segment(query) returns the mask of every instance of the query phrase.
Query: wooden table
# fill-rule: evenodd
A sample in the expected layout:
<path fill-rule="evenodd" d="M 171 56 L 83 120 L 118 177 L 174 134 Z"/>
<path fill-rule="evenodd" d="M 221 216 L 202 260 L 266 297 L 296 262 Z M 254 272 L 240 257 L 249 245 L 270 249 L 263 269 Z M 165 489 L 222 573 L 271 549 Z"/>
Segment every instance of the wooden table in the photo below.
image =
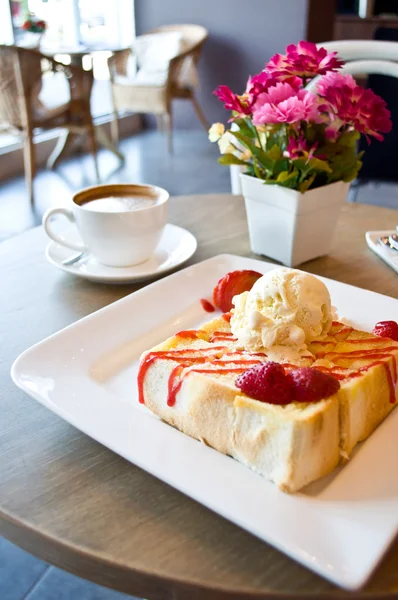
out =
<path fill-rule="evenodd" d="M 14 387 L 9 376 L 10 366 L 20 352 L 52 333 L 135 290 L 140 286 L 108 286 L 90 283 L 58 271 L 46 262 L 43 251 L 47 241 L 41 227 L 0 244 L 0 266 L 2 274 L 0 368 L 1 395 L 0 406 L 0 533 L 40 558 L 83 577 L 122 591 L 152 599 L 211 599 L 257 600 L 276 596 L 357 597 L 337 588 L 257 539 L 129 463 L 81 433 Z M 305 270 L 392 296 L 398 297 L 398 276 L 367 248 L 364 237 L 365 230 L 393 228 L 398 220 L 398 212 L 364 205 L 346 205 L 340 219 L 332 252 L 329 256 L 304 264 Z M 191 263 L 225 252 L 251 256 L 242 197 L 227 195 L 172 198 L 169 221 L 186 227 L 197 236 L 199 248 Z M 396 541 L 360 597 L 385 598 L 398 594 L 398 545 Z"/>

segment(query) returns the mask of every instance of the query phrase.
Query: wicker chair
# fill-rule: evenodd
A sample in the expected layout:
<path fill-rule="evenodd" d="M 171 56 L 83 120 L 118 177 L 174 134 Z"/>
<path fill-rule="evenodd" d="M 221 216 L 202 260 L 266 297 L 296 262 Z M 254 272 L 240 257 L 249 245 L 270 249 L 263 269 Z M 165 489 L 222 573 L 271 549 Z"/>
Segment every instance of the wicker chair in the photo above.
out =
<path fill-rule="evenodd" d="M 35 161 L 33 137 L 35 129 L 46 130 L 57 128 L 65 128 L 70 139 L 76 134 L 88 134 L 91 149 L 94 156 L 97 174 L 98 170 L 96 157 L 97 151 L 94 126 L 90 110 L 90 99 L 93 82 L 93 75 L 76 66 L 65 66 L 37 51 L 13 46 L 0 45 L 0 129 L 20 133 L 23 137 L 25 177 L 31 203 L 34 203 L 33 182 L 35 171 Z M 66 76 L 70 90 L 70 98 L 67 103 L 50 109 L 40 101 L 39 96 L 43 83 L 43 75 L 46 71 L 61 72 Z M 61 152 L 67 144 L 67 137 L 56 148 L 49 160 L 49 166 L 54 166 Z"/>
<path fill-rule="evenodd" d="M 169 25 L 156 28 L 146 33 L 151 34 L 176 32 L 181 34 L 180 52 L 169 61 L 166 80 L 160 84 L 141 84 L 134 81 L 128 74 L 128 62 L 134 51 L 130 49 L 118 51 L 108 59 L 110 73 L 114 111 L 112 126 L 112 137 L 115 144 L 119 142 L 118 111 L 126 110 L 141 113 L 151 113 L 156 115 L 158 124 L 161 129 L 166 128 L 168 135 L 168 143 L 169 151 L 172 152 L 172 99 L 183 98 L 191 101 L 195 111 L 203 127 L 208 130 L 209 125 L 195 95 L 194 85 L 184 81 L 183 74 L 187 66 L 195 70 L 204 43 L 208 36 L 207 30 L 199 25 L 185 25 Z"/>

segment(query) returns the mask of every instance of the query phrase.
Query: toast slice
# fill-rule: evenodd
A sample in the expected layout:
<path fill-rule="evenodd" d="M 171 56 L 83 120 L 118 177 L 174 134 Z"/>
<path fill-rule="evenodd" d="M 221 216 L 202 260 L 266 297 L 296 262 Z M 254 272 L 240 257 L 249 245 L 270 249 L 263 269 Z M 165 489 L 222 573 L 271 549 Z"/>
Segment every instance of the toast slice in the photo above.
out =
<path fill-rule="evenodd" d="M 313 366 L 331 373 L 340 380 L 341 388 L 338 394 L 340 418 L 340 446 L 342 458 L 348 459 L 357 443 L 366 439 L 394 408 L 398 399 L 398 343 L 388 338 L 382 338 L 366 332 L 360 331 L 339 323 L 333 323 L 330 335 L 323 341 L 314 342 L 308 346 L 317 359 Z"/>
<path fill-rule="evenodd" d="M 236 459 L 273 482 L 283 491 L 294 492 L 314 480 L 332 471 L 343 458 L 348 458 L 357 442 L 366 438 L 394 407 L 397 396 L 398 343 L 355 330 L 335 321 L 328 338 L 308 346 L 314 357 L 303 359 L 299 365 L 312 366 L 330 373 L 340 380 L 341 388 L 337 394 L 315 403 L 292 403 L 282 406 L 260 402 L 249 397 L 234 385 L 237 376 L 248 368 L 267 359 L 264 353 L 253 354 L 240 350 L 231 332 L 228 318 L 224 315 L 203 325 L 201 329 L 180 332 L 143 354 L 138 379 L 140 401 L 166 422 L 191 436 Z"/>

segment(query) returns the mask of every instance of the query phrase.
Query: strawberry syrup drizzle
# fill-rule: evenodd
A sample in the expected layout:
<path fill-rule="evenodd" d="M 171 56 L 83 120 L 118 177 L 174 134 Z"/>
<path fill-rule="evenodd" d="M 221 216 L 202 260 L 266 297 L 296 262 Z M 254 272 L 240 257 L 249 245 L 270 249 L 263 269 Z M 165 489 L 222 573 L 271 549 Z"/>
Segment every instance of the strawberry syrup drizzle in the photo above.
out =
<path fill-rule="evenodd" d="M 393 379 L 389 363 L 385 362 L 387 363 L 383 363 L 383 365 L 386 375 L 389 388 L 390 402 L 390 403 L 394 404 L 396 399 L 395 394 L 395 383 Z"/>
<path fill-rule="evenodd" d="M 391 341 L 384 338 L 380 338 L 374 337 L 372 338 L 355 339 L 349 340 L 350 339 L 344 340 L 346 344 L 371 344 L 380 345 L 386 343 L 386 341 Z M 397 343 L 394 347 L 395 350 L 398 349 Z"/>
<path fill-rule="evenodd" d="M 180 364 L 173 368 L 170 374 L 168 382 L 168 387 L 167 406 L 174 406 L 176 400 L 176 396 L 182 384 L 182 377 L 180 380 L 180 376 L 183 370 L 186 365 Z"/>
<path fill-rule="evenodd" d="M 217 331 L 215 331 L 212 336 L 211 336 L 209 341 L 212 343 L 214 341 L 230 341 L 234 342 L 237 341 L 237 338 L 233 337 L 233 334 L 229 332 Z"/>
<path fill-rule="evenodd" d="M 397 360 L 395 356 L 394 355 L 392 362 L 393 376 L 393 380 L 397 386 L 398 383 L 398 377 L 397 364 Z"/>
<path fill-rule="evenodd" d="M 215 311 L 216 310 L 212 303 L 210 302 L 206 299 L 203 298 L 199 300 L 201 304 L 203 309 L 207 312 L 211 313 Z"/>
<path fill-rule="evenodd" d="M 209 362 L 217 367 L 215 368 L 202 368 L 187 364 L 177 365 L 172 371 L 169 377 L 167 404 L 169 406 L 174 406 L 176 401 L 176 395 L 180 390 L 185 379 L 192 372 L 198 373 L 215 374 L 240 374 L 248 369 L 248 365 L 252 366 L 264 362 L 260 360 L 248 360 L 250 361 L 232 360 L 218 361 L 216 362 L 204 360 L 197 362 Z M 221 364 L 237 365 L 236 366 L 225 368 L 217 368 L 220 363 Z M 182 374 L 183 369 L 187 367 L 192 367 L 183 373 Z"/>
<path fill-rule="evenodd" d="M 197 339 L 198 337 L 198 331 L 196 330 L 184 330 L 175 334 L 176 336 L 184 338 L 193 339 Z"/>
<path fill-rule="evenodd" d="M 143 383 L 146 373 L 152 364 L 158 359 L 178 360 L 182 361 L 172 369 L 169 377 L 167 402 L 168 406 L 175 406 L 176 398 L 185 378 L 190 372 L 219 374 L 242 373 L 251 365 L 260 364 L 263 360 L 250 359 L 246 360 L 233 358 L 222 360 L 212 353 L 228 349 L 224 346 L 214 346 L 205 348 L 161 351 L 147 354 L 140 366 L 137 379 L 139 402 L 144 405 Z M 396 351 L 398 346 L 386 346 L 388 347 L 353 351 L 345 353 L 327 352 L 322 356 L 331 356 L 335 360 L 347 358 L 370 359 L 371 363 L 349 373 L 341 373 L 341 371 L 351 371 L 345 367 L 330 368 L 319 366 L 319 370 L 328 372 L 340 381 L 356 378 L 374 366 L 382 365 L 385 371 L 389 388 L 391 404 L 396 402 L 396 389 L 398 385 L 398 374 L 395 356 L 391 355 L 391 351 Z M 232 333 L 215 331 L 209 341 L 235 341 Z M 191 339 L 199 339 L 198 330 L 183 330 L 175 336 Z M 382 338 L 376 342 L 375 338 L 366 338 L 362 340 L 345 340 L 345 342 L 374 343 L 378 345 L 386 341 Z M 201 364 L 209 362 L 217 368 L 196 368 Z M 336 334 L 346 331 L 351 332 L 353 328 L 343 327 Z M 229 322 L 232 314 L 226 313 L 221 316 Z M 283 367 L 289 370 L 297 367 L 287 363 Z M 234 351 L 233 356 L 245 354 L 239 351 Z M 256 352 L 256 356 L 266 357 L 268 355 Z M 224 364 L 234 365 L 233 367 L 223 368 Z M 391 360 L 385 361 L 388 355 Z M 183 373 L 184 368 L 190 369 Z M 334 321 L 333 325 L 340 325 Z M 195 357 L 190 353 L 195 352 Z M 223 358 L 229 355 L 224 354 Z"/>
<path fill-rule="evenodd" d="M 194 363 L 205 362 L 212 356 L 211 353 L 217 353 L 221 350 L 225 350 L 226 346 L 212 346 L 214 347 L 200 348 L 201 355 L 192 356 L 192 352 L 199 352 L 199 350 L 186 349 L 178 350 L 172 350 L 155 352 L 151 352 L 146 355 L 140 364 L 137 377 L 139 403 L 145 404 L 143 388 L 146 373 L 154 362 L 159 359 L 172 360 L 176 361 L 180 360 L 182 364 L 189 366 Z"/>
<path fill-rule="evenodd" d="M 353 328 L 349 326 L 344 326 L 346 327 L 342 327 L 338 332 L 335 332 L 339 334 L 339 335 L 344 333 L 344 334 L 348 335 L 352 333 L 353 332 Z"/>

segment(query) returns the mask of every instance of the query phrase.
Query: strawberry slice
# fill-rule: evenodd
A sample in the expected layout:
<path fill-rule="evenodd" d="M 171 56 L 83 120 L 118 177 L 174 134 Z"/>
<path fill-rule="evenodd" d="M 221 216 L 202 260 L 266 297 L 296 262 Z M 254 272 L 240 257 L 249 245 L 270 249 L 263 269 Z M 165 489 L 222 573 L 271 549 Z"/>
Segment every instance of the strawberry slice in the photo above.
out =
<path fill-rule="evenodd" d="M 381 321 L 376 324 L 374 328 L 372 333 L 380 337 L 384 337 L 389 338 L 395 341 L 398 341 L 398 323 L 394 321 Z"/>
<path fill-rule="evenodd" d="M 254 284 L 262 275 L 262 274 L 252 270 L 239 270 L 227 273 L 224 277 L 219 280 L 213 291 L 213 302 L 222 312 L 226 313 L 232 309 L 232 300 L 234 296 L 250 290 Z"/>

